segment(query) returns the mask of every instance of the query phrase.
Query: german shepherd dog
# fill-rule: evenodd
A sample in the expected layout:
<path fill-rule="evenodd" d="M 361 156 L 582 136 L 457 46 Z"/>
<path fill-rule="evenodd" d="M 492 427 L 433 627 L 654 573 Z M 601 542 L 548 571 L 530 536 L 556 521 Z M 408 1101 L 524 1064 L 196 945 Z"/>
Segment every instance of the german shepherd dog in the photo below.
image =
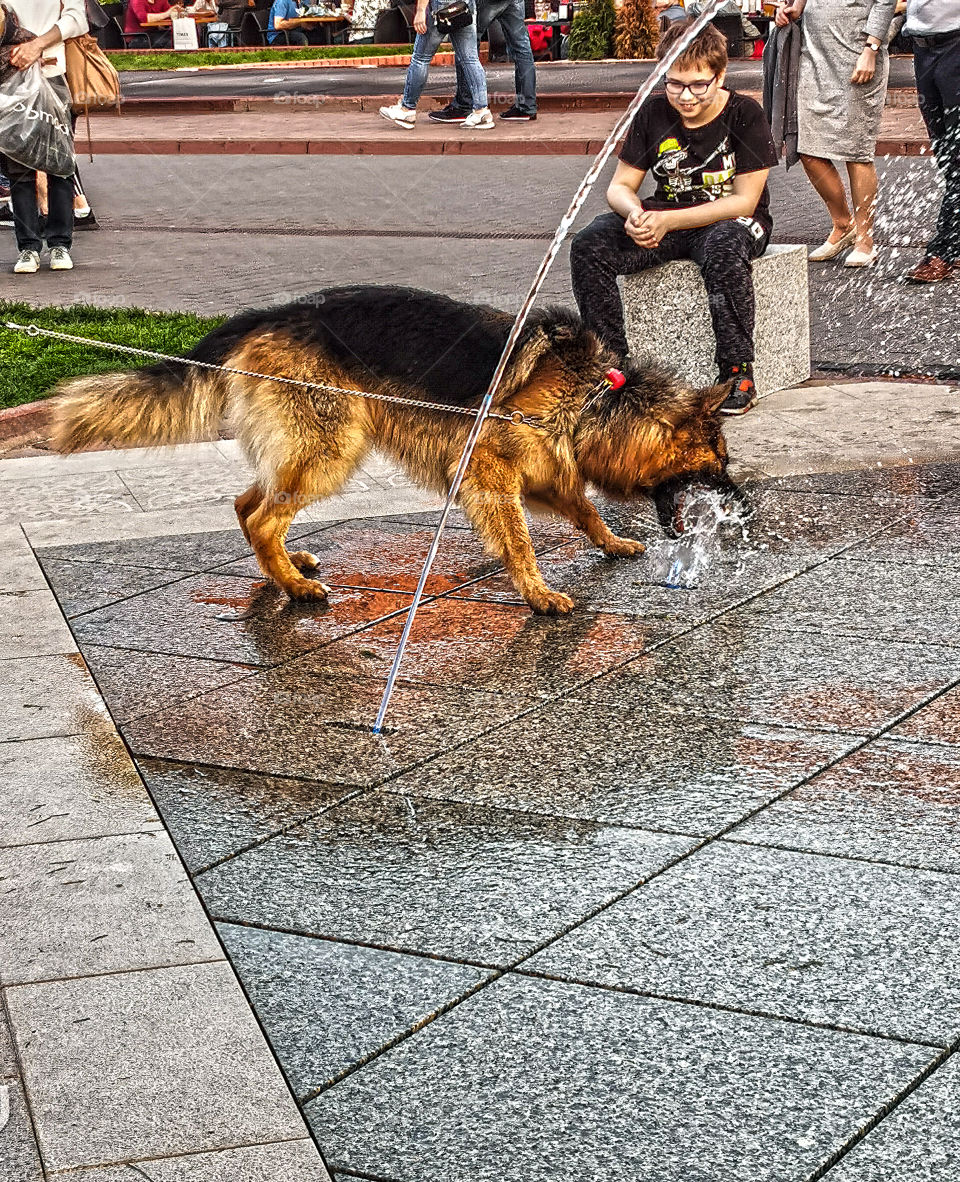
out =
<path fill-rule="evenodd" d="M 474 418 L 402 403 L 420 399 L 460 408 L 479 407 L 511 327 L 513 317 L 492 307 L 471 305 L 423 291 L 399 287 L 355 286 L 327 289 L 284 306 L 240 313 L 207 335 L 185 358 L 265 375 L 397 397 L 397 403 L 167 361 L 130 372 L 80 378 L 66 382 L 55 416 L 54 446 L 66 453 L 101 443 L 148 446 L 215 438 L 222 420 L 228 421 L 256 474 L 255 482 L 234 501 L 239 523 L 264 573 L 293 598 L 324 600 L 330 589 L 304 574 L 319 565 L 313 554 L 285 549 L 286 534 L 299 508 L 338 491 L 374 446 L 393 457 L 418 483 L 446 494 Z M 628 367 L 620 389 L 604 380 L 617 359 L 568 310 L 548 309 L 531 313 L 505 373 L 492 409 L 503 416 L 521 412 L 527 423 L 492 419 L 484 424 L 461 487 L 458 501 L 489 551 L 499 558 L 533 612 L 566 614 L 574 608 L 571 598 L 547 586 L 538 568 L 523 509 L 524 503 L 565 516 L 610 556 L 635 556 L 645 549 L 639 541 L 614 536 L 584 492 L 587 481 L 614 497 L 628 499 L 684 477 L 721 478 L 728 458 L 717 412 L 730 386 L 691 389 L 659 365 Z"/>

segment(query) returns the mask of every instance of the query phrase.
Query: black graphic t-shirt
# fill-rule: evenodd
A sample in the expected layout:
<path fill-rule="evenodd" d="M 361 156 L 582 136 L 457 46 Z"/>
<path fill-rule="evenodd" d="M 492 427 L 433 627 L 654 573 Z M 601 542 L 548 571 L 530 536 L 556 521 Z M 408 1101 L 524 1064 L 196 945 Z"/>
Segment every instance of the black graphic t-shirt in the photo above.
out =
<path fill-rule="evenodd" d="M 731 91 L 726 107 L 716 118 L 703 126 L 692 128 L 684 126 L 679 112 L 671 106 L 665 94 L 656 94 L 638 111 L 620 153 L 620 160 L 635 168 L 652 172 L 656 182 L 655 194 L 642 200 L 649 209 L 666 209 L 703 204 L 732 194 L 733 179 L 737 174 L 767 169 L 777 165 L 778 157 L 766 118 L 760 105 L 748 97 Z M 768 232 L 772 229 L 768 189 L 765 185 L 753 216 Z"/>

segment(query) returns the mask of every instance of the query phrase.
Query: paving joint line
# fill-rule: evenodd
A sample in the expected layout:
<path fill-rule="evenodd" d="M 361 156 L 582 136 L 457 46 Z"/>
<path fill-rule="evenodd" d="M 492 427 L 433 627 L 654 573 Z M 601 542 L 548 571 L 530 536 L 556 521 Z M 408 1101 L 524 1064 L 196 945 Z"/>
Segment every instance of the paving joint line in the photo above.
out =
<path fill-rule="evenodd" d="M 65 982 L 80 981 L 160 971 L 169 971 L 211 964 L 229 963 L 229 957 L 222 956 L 214 958 L 209 957 L 197 960 L 188 960 L 174 963 L 138 965 L 130 967 L 87 973 L 79 973 L 60 976 L 6 982 L 4 987 L 8 990 L 17 988 L 59 984 Z"/>
<path fill-rule="evenodd" d="M 8 986 L 0 976 L 0 1020 L 5 1026 L 12 1049 L 17 1080 L 20 1086 L 30 1132 L 36 1153 L 45 1182 L 49 1177 L 45 1159 L 41 1149 L 33 1096 L 25 1074 L 20 1044 L 16 1028 L 13 1022 L 6 995 Z"/>
<path fill-rule="evenodd" d="M 820 857 L 863 864 L 883 866 L 920 872 L 956 876 L 960 875 L 960 869 L 953 870 L 911 863 L 898 862 L 881 858 L 872 858 L 861 855 L 830 853 L 819 850 L 814 850 L 777 843 L 752 840 L 741 838 L 725 837 L 720 840 L 727 843 L 754 848 L 771 849 L 800 854 L 812 857 Z"/>
<path fill-rule="evenodd" d="M 41 847 L 80 841 L 85 842 L 101 841 L 124 837 L 140 837 L 155 836 L 158 831 L 149 829 L 141 829 L 133 831 L 124 831 L 116 833 L 108 833 L 88 834 L 77 837 L 64 837 L 50 838 L 44 841 L 22 842 L 0 842 L 0 851 Z M 162 819 L 158 815 L 157 824 L 163 825 Z"/>
<path fill-rule="evenodd" d="M 237 1143 L 228 1143 L 198 1150 L 178 1151 L 166 1154 L 156 1154 L 148 1158 L 109 1159 L 67 1168 L 56 1172 L 56 1179 L 82 1178 L 84 1174 L 93 1171 L 128 1168 L 139 1169 L 144 1164 L 148 1165 L 154 1162 L 175 1161 L 192 1158 L 200 1159 L 231 1150 L 244 1149 L 278 1145 L 294 1144 L 314 1140 L 308 1130 L 303 1136 L 274 1138 L 270 1139 Z"/>

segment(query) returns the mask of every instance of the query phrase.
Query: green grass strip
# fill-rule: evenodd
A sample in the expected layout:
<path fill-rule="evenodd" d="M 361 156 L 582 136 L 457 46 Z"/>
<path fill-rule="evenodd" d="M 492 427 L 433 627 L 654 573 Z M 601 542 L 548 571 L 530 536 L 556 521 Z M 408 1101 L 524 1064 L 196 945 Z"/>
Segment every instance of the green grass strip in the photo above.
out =
<path fill-rule="evenodd" d="M 180 313 L 158 313 L 136 308 L 99 308 L 83 305 L 38 308 L 26 303 L 0 301 L 0 323 L 7 320 L 176 355 L 186 352 L 224 318 L 206 318 Z M 18 333 L 0 327 L 0 407 L 10 407 L 44 398 L 56 383 L 67 377 L 135 368 L 152 362 L 96 348 Z"/>
<path fill-rule="evenodd" d="M 312 60 L 334 58 L 376 57 L 410 54 L 412 46 L 352 44 L 341 46 L 320 46 L 295 49 L 264 49 L 235 51 L 225 50 L 170 51 L 136 53 L 129 51 L 106 54 L 118 71 L 151 71 L 203 66 Z"/>

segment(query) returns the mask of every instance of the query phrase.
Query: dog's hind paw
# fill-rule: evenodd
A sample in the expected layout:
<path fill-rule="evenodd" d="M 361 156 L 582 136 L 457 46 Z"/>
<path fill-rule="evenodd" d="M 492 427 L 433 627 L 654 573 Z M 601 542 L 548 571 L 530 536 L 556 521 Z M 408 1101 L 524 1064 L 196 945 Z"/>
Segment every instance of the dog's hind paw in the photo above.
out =
<path fill-rule="evenodd" d="M 551 615 L 565 615 L 571 613 L 574 607 L 574 601 L 568 596 L 560 592 L 545 588 L 528 593 L 525 597 L 529 605 L 536 614 Z"/>
<path fill-rule="evenodd" d="M 614 536 L 601 547 L 605 554 L 612 557 L 619 557 L 636 556 L 642 554 L 646 548 L 644 544 L 634 539 Z"/>
<path fill-rule="evenodd" d="M 319 559 L 314 555 L 308 551 L 289 552 L 289 559 L 298 570 L 314 570 L 318 568 L 320 564 Z"/>

